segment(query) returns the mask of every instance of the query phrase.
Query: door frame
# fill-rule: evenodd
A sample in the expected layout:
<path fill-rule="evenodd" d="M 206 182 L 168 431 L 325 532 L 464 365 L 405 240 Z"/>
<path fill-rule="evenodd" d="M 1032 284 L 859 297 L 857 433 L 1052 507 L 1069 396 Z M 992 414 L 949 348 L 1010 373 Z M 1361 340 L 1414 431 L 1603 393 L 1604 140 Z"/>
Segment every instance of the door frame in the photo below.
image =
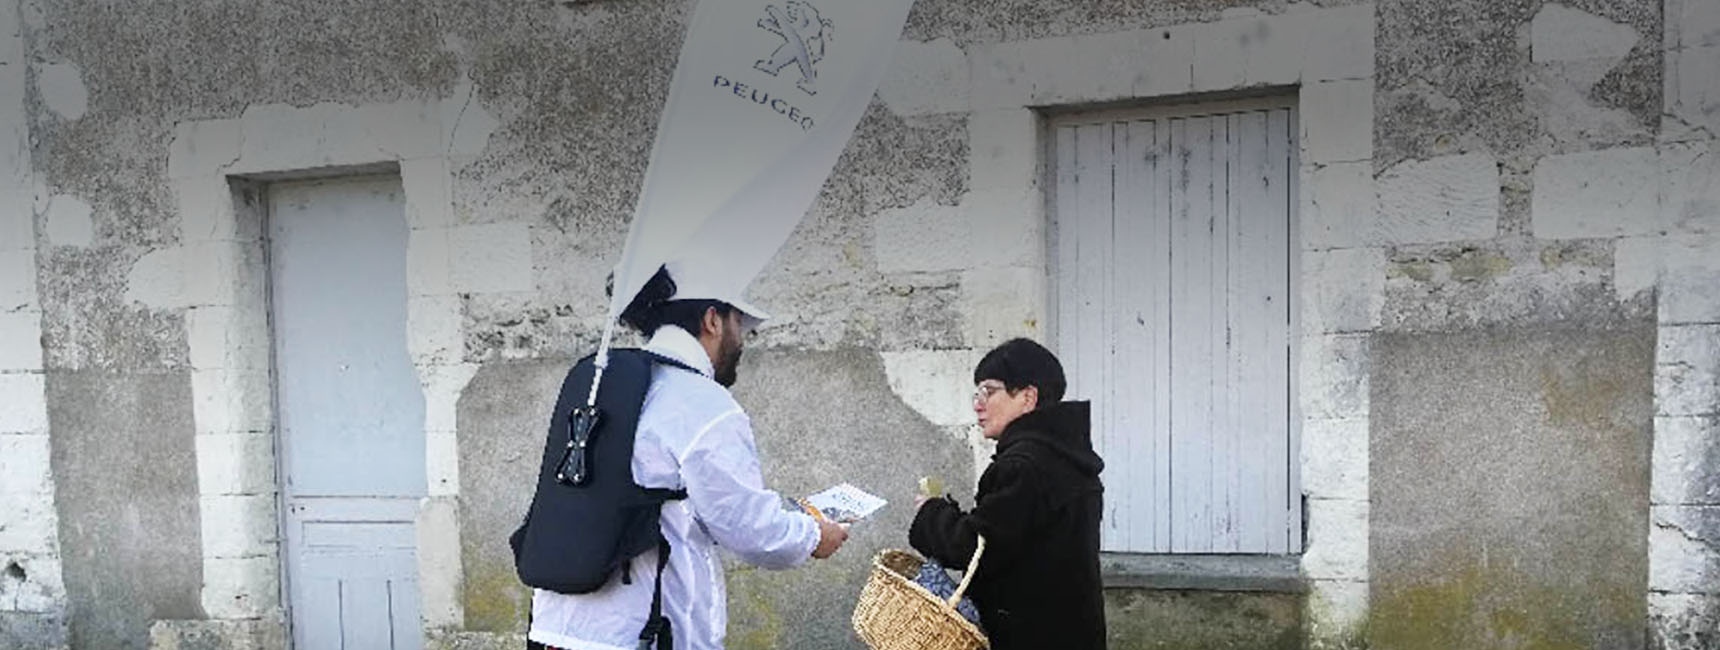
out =
<path fill-rule="evenodd" d="M 265 291 L 267 270 L 261 245 L 263 222 L 255 190 L 271 181 L 385 172 L 401 176 L 410 228 L 410 318 L 415 322 L 447 323 L 436 328 L 450 341 L 461 340 L 460 293 L 498 290 L 466 285 L 450 275 L 451 233 L 459 232 L 452 203 L 453 171 L 484 153 L 497 122 L 470 116 L 483 110 L 470 84 L 459 84 L 448 97 L 366 105 L 256 106 L 235 117 L 181 121 L 174 127 L 164 170 L 177 204 L 178 244 L 156 252 L 182 269 L 182 288 L 165 307 L 185 310 L 197 444 L 203 580 L 200 601 L 210 622 L 249 626 L 272 636 L 284 620 L 274 422 L 272 351 L 255 343 L 272 341 Z M 458 627 L 462 622 L 457 427 L 454 409 L 426 408 L 428 497 L 419 504 L 419 574 L 425 630 Z M 414 329 L 408 336 L 428 401 L 452 401 L 475 372 L 454 346 L 422 340 L 432 335 Z"/>

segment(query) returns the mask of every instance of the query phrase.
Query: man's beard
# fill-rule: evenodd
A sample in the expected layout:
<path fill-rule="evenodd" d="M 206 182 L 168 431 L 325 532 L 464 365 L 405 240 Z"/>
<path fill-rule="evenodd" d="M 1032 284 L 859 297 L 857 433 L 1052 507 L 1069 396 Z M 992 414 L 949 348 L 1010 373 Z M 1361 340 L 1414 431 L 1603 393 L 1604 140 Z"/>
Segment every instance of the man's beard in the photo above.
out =
<path fill-rule="evenodd" d="M 737 381 L 738 363 L 742 354 L 742 346 L 738 335 L 726 333 L 721 346 L 721 356 L 714 365 L 714 380 L 726 388 L 731 387 Z"/>

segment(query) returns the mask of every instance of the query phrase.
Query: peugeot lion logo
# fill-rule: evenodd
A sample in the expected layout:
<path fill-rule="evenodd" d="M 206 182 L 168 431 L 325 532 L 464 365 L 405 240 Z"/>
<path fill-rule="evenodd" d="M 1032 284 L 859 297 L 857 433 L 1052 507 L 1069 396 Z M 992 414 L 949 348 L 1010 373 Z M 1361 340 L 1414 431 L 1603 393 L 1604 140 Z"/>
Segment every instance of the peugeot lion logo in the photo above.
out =
<path fill-rule="evenodd" d="M 782 38 L 784 42 L 778 46 L 769 58 L 757 61 L 754 68 L 774 76 L 791 63 L 796 64 L 801 76 L 796 86 L 809 95 L 816 95 L 816 66 L 824 57 L 825 47 L 833 28 L 832 22 L 822 18 L 815 6 L 800 0 L 787 0 L 780 9 L 777 5 L 766 5 L 767 17 L 759 20 L 758 26 Z"/>

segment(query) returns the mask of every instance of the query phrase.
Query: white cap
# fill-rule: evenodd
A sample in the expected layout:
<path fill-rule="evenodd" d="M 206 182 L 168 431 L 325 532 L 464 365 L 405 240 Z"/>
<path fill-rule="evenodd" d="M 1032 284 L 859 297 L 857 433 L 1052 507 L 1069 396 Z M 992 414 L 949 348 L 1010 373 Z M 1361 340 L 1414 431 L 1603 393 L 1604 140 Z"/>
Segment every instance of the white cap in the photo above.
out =
<path fill-rule="evenodd" d="M 719 282 L 713 282 L 709 275 L 690 271 L 680 262 L 672 262 L 665 265 L 676 286 L 676 292 L 668 300 L 716 300 L 729 304 L 741 313 L 743 330 L 751 330 L 770 318 L 769 314 L 746 301 L 739 290 L 723 288 Z"/>

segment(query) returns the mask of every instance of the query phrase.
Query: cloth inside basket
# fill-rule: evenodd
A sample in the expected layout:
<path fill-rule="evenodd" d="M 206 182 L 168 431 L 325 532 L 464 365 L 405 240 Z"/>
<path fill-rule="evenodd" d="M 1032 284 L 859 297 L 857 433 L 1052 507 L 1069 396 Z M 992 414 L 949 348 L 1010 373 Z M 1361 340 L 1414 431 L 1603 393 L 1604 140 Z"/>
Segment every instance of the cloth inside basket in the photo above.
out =
<path fill-rule="evenodd" d="M 918 574 L 914 579 L 916 583 L 924 587 L 934 595 L 946 601 L 956 591 L 958 584 L 937 560 L 928 558 L 920 567 Z M 980 626 L 980 618 L 977 609 L 969 598 L 965 596 L 956 604 L 956 610 L 966 619 L 977 627 Z"/>

